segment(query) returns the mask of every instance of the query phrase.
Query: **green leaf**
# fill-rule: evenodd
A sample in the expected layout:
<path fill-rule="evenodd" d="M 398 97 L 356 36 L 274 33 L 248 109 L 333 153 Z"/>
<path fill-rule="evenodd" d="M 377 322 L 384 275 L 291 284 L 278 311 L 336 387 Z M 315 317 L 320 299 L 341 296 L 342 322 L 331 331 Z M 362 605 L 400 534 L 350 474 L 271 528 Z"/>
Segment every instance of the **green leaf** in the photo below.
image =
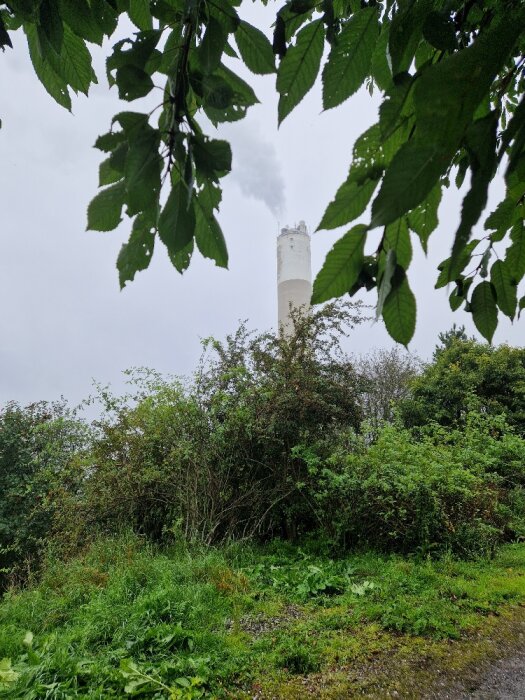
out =
<path fill-rule="evenodd" d="M 87 230 L 110 231 L 116 228 L 121 220 L 121 212 L 124 201 L 124 189 L 123 182 L 119 182 L 99 192 L 90 203 L 88 207 L 88 221 Z"/>
<path fill-rule="evenodd" d="M 204 137 L 193 136 L 192 141 L 192 153 L 198 173 L 203 177 L 215 180 L 227 174 L 231 169 L 232 156 L 230 144 L 226 141 L 220 140 L 211 140 Z"/>
<path fill-rule="evenodd" d="M 11 659 L 7 658 L 0 659 L 0 684 L 4 684 L 16 682 L 20 676 L 20 673 L 13 670 L 11 663 Z"/>
<path fill-rule="evenodd" d="M 354 13 L 343 28 L 331 52 L 323 71 L 323 105 L 325 109 L 330 109 L 340 104 L 357 91 L 361 86 L 369 73 L 373 54 L 379 34 L 378 15 L 376 7 L 366 7 Z"/>
<path fill-rule="evenodd" d="M 378 283 L 378 299 L 376 309 L 376 317 L 379 318 L 383 312 L 384 304 L 392 289 L 392 282 L 396 267 L 396 254 L 394 249 L 389 249 L 386 256 L 382 256 L 380 260 L 383 264 L 384 269 L 379 276 Z"/>
<path fill-rule="evenodd" d="M 281 59 L 285 56 L 287 51 L 286 38 L 286 25 L 282 15 L 282 10 L 277 13 L 274 29 L 274 32 L 272 46 L 274 54 L 277 55 Z"/>
<path fill-rule="evenodd" d="M 495 291 L 497 304 L 501 311 L 511 319 L 513 319 L 516 311 L 517 299 L 517 285 L 513 280 L 506 263 L 498 259 L 492 266 L 491 271 L 491 282 Z"/>
<path fill-rule="evenodd" d="M 242 106 L 251 106 L 259 102 L 259 101 L 255 93 L 249 84 L 232 71 L 223 65 L 217 70 L 217 74 L 225 80 L 229 84 L 233 91 L 236 104 Z"/>
<path fill-rule="evenodd" d="M 328 206 L 318 229 L 330 229 L 346 224 L 359 216 L 366 208 L 383 172 L 383 156 L 381 147 L 379 125 L 375 124 L 362 134 L 354 143 L 352 164 L 346 181 L 340 187 L 334 199 Z"/>
<path fill-rule="evenodd" d="M 282 123 L 285 118 L 300 102 L 312 87 L 318 74 L 324 45 L 324 27 L 321 19 L 311 22 L 298 33 L 295 45 L 290 47 L 280 62 L 277 74 L 277 90 L 280 94 L 278 109 L 278 123 Z"/>
<path fill-rule="evenodd" d="M 518 319 L 521 315 L 522 310 L 525 308 L 525 296 L 524 296 L 520 299 L 519 304 Z"/>
<path fill-rule="evenodd" d="M 368 179 L 377 180 L 381 177 L 384 169 L 384 161 L 379 124 L 375 124 L 361 134 L 355 142 L 353 149 L 353 158 L 348 178 L 352 181 L 362 184 Z"/>
<path fill-rule="evenodd" d="M 39 24 L 51 46 L 57 54 L 61 54 L 62 45 L 64 34 L 64 26 L 55 0 L 44 0 L 40 3 L 39 12 Z"/>
<path fill-rule="evenodd" d="M 196 218 L 195 237 L 198 248 L 202 255 L 215 261 L 217 266 L 227 268 L 228 262 L 228 255 L 226 245 L 222 231 L 213 213 L 213 209 L 217 207 L 217 197 L 221 195 L 211 185 L 207 185 L 195 198 L 195 208 Z"/>
<path fill-rule="evenodd" d="M 116 3 L 107 2 L 106 0 L 90 0 L 90 3 L 93 15 L 99 27 L 107 37 L 110 37 L 116 29 L 118 21 L 118 14 L 116 10 Z"/>
<path fill-rule="evenodd" d="M 121 672 L 124 677 L 133 676 L 137 674 L 140 674 L 140 670 L 135 662 L 130 658 L 121 659 L 119 667 Z"/>
<path fill-rule="evenodd" d="M 159 154 L 160 136 L 159 132 L 148 125 L 144 128 L 130 141 L 125 163 L 125 177 L 127 212 L 131 216 L 150 207 L 154 207 L 156 211 L 161 184 L 160 180 L 162 164 L 162 160 Z"/>
<path fill-rule="evenodd" d="M 101 151 L 106 152 L 110 152 L 116 149 L 118 145 L 122 143 L 125 139 L 125 134 L 121 131 L 116 132 L 109 132 L 105 134 L 98 137 L 93 147 Z"/>
<path fill-rule="evenodd" d="M 378 180 L 366 180 L 363 184 L 352 181 L 350 174 L 346 181 L 339 188 L 334 199 L 329 204 L 318 227 L 318 230 L 336 228 L 349 222 L 361 215 L 366 208 L 378 183 Z"/>
<path fill-rule="evenodd" d="M 244 62 L 251 72 L 257 74 L 270 74 L 275 72 L 275 61 L 271 43 L 261 31 L 245 21 L 241 21 L 235 33 L 235 38 L 239 52 Z"/>
<path fill-rule="evenodd" d="M 193 239 L 186 247 L 174 254 L 169 254 L 170 259 L 172 263 L 179 273 L 183 273 L 189 266 L 193 252 L 194 248 L 194 243 Z"/>
<path fill-rule="evenodd" d="M 453 51 L 457 46 L 455 28 L 450 16 L 436 11 L 432 11 L 426 17 L 423 26 L 423 37 L 435 48 L 444 51 Z"/>
<path fill-rule="evenodd" d="M 385 91 L 392 85 L 392 73 L 387 54 L 389 31 L 389 24 L 385 22 L 382 24 L 380 36 L 375 45 L 371 62 L 371 73 L 374 80 L 380 90 Z"/>
<path fill-rule="evenodd" d="M 228 268 L 228 255 L 225 240 L 221 228 L 214 215 L 205 213 L 203 210 L 197 207 L 195 237 L 198 249 L 204 257 L 214 260 L 218 267 Z"/>
<path fill-rule="evenodd" d="M 499 152 L 499 159 L 501 159 L 508 150 L 508 148 L 512 141 L 520 138 L 520 133 L 525 129 L 525 96 L 522 96 L 519 104 L 515 110 L 509 123 L 505 129 L 501 137 Z"/>
<path fill-rule="evenodd" d="M 501 240 L 512 223 L 513 217 L 516 211 L 516 203 L 513 198 L 507 197 L 500 202 L 496 208 L 487 218 L 484 225 L 484 229 L 495 231 L 497 235 L 491 234 L 492 241 Z"/>
<path fill-rule="evenodd" d="M 131 235 L 127 243 L 122 246 L 117 261 L 117 268 L 119 272 L 119 277 L 120 287 L 122 290 L 128 281 L 133 281 L 136 273 L 147 268 L 151 260 L 153 252 L 155 239 L 155 230 L 151 217 L 141 213 L 136 217 L 134 221 Z"/>
<path fill-rule="evenodd" d="M 205 32 L 202 41 L 197 50 L 197 55 L 201 69 L 207 75 L 211 74 L 219 67 L 227 38 L 227 33 L 222 24 L 211 17 L 207 23 Z"/>
<path fill-rule="evenodd" d="M 226 121 L 236 121 L 244 117 L 249 106 L 256 104 L 258 100 L 252 88 L 241 78 L 223 65 L 213 74 L 226 82 L 230 89 L 232 94 L 227 107 L 223 108 L 213 107 L 207 104 L 203 105 L 206 114 L 214 124 Z"/>
<path fill-rule="evenodd" d="M 136 679 L 129 681 L 124 687 L 124 692 L 128 694 L 135 695 L 142 694 L 146 690 L 153 690 L 153 684 L 150 679 L 140 677 Z"/>
<path fill-rule="evenodd" d="M 467 131 L 466 138 L 466 146 L 470 159 L 472 172 L 471 187 L 463 201 L 460 224 L 455 235 L 451 256 L 449 280 L 454 279 L 460 271 L 457 264 L 471 235 L 472 227 L 477 223 L 486 204 L 488 195 L 488 188 L 494 174 L 497 160 L 496 145 L 496 133 L 498 121 L 498 115 L 494 112 L 474 122 Z"/>
<path fill-rule="evenodd" d="M 56 102 L 71 112 L 71 99 L 66 82 L 62 77 L 57 74 L 48 61 L 43 61 L 38 47 L 39 43 L 35 26 L 30 24 L 23 26 L 27 37 L 30 57 L 36 74 L 43 86 Z"/>
<path fill-rule="evenodd" d="M 175 27 L 168 35 L 162 50 L 162 58 L 158 70 L 165 75 L 175 74 L 177 63 L 180 51 L 180 29 L 176 24 Z"/>
<path fill-rule="evenodd" d="M 407 73 L 402 73 L 397 76 L 395 85 L 390 88 L 386 94 L 386 98 L 381 105 L 380 110 L 380 119 L 379 123 L 382 137 L 385 140 L 389 138 L 399 126 L 401 122 L 406 122 L 413 115 L 414 109 L 412 94 L 412 90 L 414 83 L 414 78 Z"/>
<path fill-rule="evenodd" d="M 407 346 L 414 334 L 416 322 L 416 303 L 415 298 L 411 290 L 404 269 L 397 265 L 392 282 L 392 288 L 388 296 L 385 301 L 382 314 L 388 333 L 395 341 Z"/>
<path fill-rule="evenodd" d="M 219 75 L 213 74 L 214 75 L 204 76 L 202 80 L 202 95 L 204 106 L 218 110 L 225 110 L 232 106 L 234 99 L 234 93 L 230 84 Z"/>
<path fill-rule="evenodd" d="M 122 128 L 128 140 L 134 139 L 143 130 L 148 128 L 148 115 L 143 113 L 126 111 L 127 112 L 121 112 L 114 116 L 112 120 L 112 125 L 118 123 Z"/>
<path fill-rule="evenodd" d="M 167 248 L 170 256 L 177 254 L 187 246 L 192 240 L 195 232 L 196 224 L 196 220 L 194 206 L 192 201 L 188 204 L 188 192 L 185 183 L 179 179 L 172 187 L 166 203 L 160 215 L 158 224 L 159 236 Z"/>
<path fill-rule="evenodd" d="M 119 69 L 131 66 L 146 72 L 149 76 L 153 72 L 151 63 L 159 65 L 154 65 L 155 70 L 160 64 L 162 59 L 161 55 L 154 50 L 161 38 L 162 30 L 149 30 L 136 33 L 134 39 L 124 39 L 116 43 L 113 47 L 113 51 L 106 61 L 106 71 L 109 83 L 112 85 L 116 82 L 114 73 Z"/>
<path fill-rule="evenodd" d="M 93 15 L 93 12 L 87 0 L 60 0 L 60 13 L 64 21 L 78 37 L 97 44 L 101 45 L 104 37 L 104 32 Z"/>
<path fill-rule="evenodd" d="M 473 292 L 470 304 L 470 308 L 476 328 L 490 343 L 497 326 L 497 309 L 494 289 L 491 283 L 486 280 L 477 285 Z"/>
<path fill-rule="evenodd" d="M 5 24 L 1 15 L 0 16 L 0 48 L 4 52 L 6 46 L 12 48 L 13 46 L 9 35 L 6 29 Z"/>
<path fill-rule="evenodd" d="M 120 172 L 113 167 L 111 161 L 111 156 L 101 163 L 99 167 L 99 186 L 102 187 L 106 185 L 112 184 L 122 179 L 123 175 L 122 172 Z"/>
<path fill-rule="evenodd" d="M 129 9 L 128 11 L 129 17 L 136 27 L 143 31 L 152 29 L 152 18 L 150 8 L 150 0 L 129 0 Z"/>
<path fill-rule="evenodd" d="M 121 174 L 121 176 L 124 176 L 127 157 L 129 152 L 129 145 L 128 141 L 124 141 L 119 144 L 116 147 L 112 152 L 109 159 L 111 168 Z"/>
<path fill-rule="evenodd" d="M 70 30 L 69 27 L 65 26 L 62 49 L 59 66 L 57 70 L 71 87 L 87 95 L 91 84 L 97 82 L 91 63 L 91 55 L 85 44 L 85 42 Z"/>
<path fill-rule="evenodd" d="M 440 151 L 438 144 L 427 142 L 421 142 L 414 139 L 405 144 L 394 157 L 386 172 L 379 192 L 372 205 L 372 216 L 371 227 L 387 225 L 399 218 L 408 211 L 419 205 L 429 194 L 445 169 L 448 161 L 447 155 Z"/>
<path fill-rule="evenodd" d="M 431 191 L 425 200 L 408 214 L 408 220 L 409 228 L 417 234 L 420 240 L 424 252 L 427 253 L 427 246 L 429 237 L 437 227 L 438 223 L 438 211 L 442 195 L 442 189 L 439 182 Z"/>
<path fill-rule="evenodd" d="M 432 139 L 447 156 L 446 160 L 447 164 L 459 146 L 480 105 L 486 98 L 495 78 L 504 66 L 520 32 L 525 15 L 522 10 L 511 11 L 499 14 L 485 31 L 480 34 L 467 48 L 447 56 L 424 71 L 414 87 L 414 101 L 419 134 L 417 138 L 422 141 Z M 521 24 L 518 28 L 516 22 Z"/>
<path fill-rule="evenodd" d="M 514 23 L 523 20 L 523 14 L 517 11 L 512 17 L 499 18 L 468 47 L 427 68 L 418 80 L 414 88 L 414 100 L 416 115 L 416 131 L 413 139 L 403 145 L 396 154 L 387 170 L 380 190 L 372 206 L 372 226 L 386 225 L 421 203 L 447 169 L 469 126 L 479 105 L 486 95 L 495 77 L 504 65 L 520 31 Z M 466 213 L 475 212 L 481 198 L 477 192 L 472 198 L 472 207 L 468 207 Z"/>
<path fill-rule="evenodd" d="M 462 187 L 467 171 L 469 167 L 469 159 L 466 154 L 462 155 L 457 165 L 457 172 L 455 178 L 455 183 L 458 190 Z"/>
<path fill-rule="evenodd" d="M 312 298 L 312 303 L 320 303 L 347 293 L 353 287 L 357 280 L 363 263 L 364 249 L 366 238 L 366 225 L 356 225 L 341 238 L 337 241 L 328 254 L 323 265 L 314 282 Z"/>
<path fill-rule="evenodd" d="M 385 251 L 394 250 L 396 254 L 396 262 L 407 271 L 412 258 L 412 247 L 406 217 L 402 217 L 397 221 L 390 224 L 386 227 L 383 242 L 383 247 Z"/>
<path fill-rule="evenodd" d="M 512 243 L 506 252 L 505 262 L 507 263 L 508 270 L 515 282 L 519 283 L 525 274 L 525 227 L 523 221 L 519 220 L 513 227 L 511 233 L 511 239 Z"/>
<path fill-rule="evenodd" d="M 153 89 L 154 85 L 151 76 L 142 69 L 132 65 L 125 65 L 117 69 L 116 78 L 116 82 L 118 89 L 119 98 L 127 101 L 131 101 L 145 96 Z"/>
<path fill-rule="evenodd" d="M 465 300 L 463 296 L 460 296 L 457 292 L 457 287 L 449 296 L 449 304 L 452 311 L 456 311 L 462 305 Z"/>
<path fill-rule="evenodd" d="M 440 273 L 436 282 L 435 288 L 437 289 L 445 286 L 449 283 L 450 261 L 450 257 L 440 263 L 438 266 Z M 461 261 L 458 266 L 458 269 L 463 270 L 468 263 L 472 252 L 479 244 L 479 239 L 473 239 L 466 245 L 464 250 L 462 253 Z M 456 282 L 463 279 L 461 275 L 458 275 Z"/>
<path fill-rule="evenodd" d="M 405 3 L 403 8 L 394 15 L 390 28 L 389 41 L 389 52 L 393 76 L 409 70 L 422 36 L 422 29 L 427 15 L 432 8 L 432 0 L 418 0 Z"/>
<path fill-rule="evenodd" d="M 233 5 L 239 4 L 237 0 L 225 2 L 221 1 L 214 0 L 207 2 L 207 9 L 211 16 L 222 24 L 228 34 L 236 31 L 240 21 L 237 11 Z"/>

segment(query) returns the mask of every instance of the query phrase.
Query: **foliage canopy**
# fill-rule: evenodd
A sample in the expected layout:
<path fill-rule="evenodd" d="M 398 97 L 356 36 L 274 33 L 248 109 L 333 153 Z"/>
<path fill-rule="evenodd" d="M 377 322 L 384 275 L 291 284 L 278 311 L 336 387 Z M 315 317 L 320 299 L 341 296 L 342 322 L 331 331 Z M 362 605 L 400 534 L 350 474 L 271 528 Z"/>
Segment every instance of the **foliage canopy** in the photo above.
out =
<path fill-rule="evenodd" d="M 422 426 L 433 420 L 448 427 L 465 425 L 469 411 L 476 410 L 485 415 L 504 415 L 506 420 L 521 435 L 525 435 L 525 350 L 504 345 L 495 348 L 478 343 L 471 339 L 455 339 L 437 353 L 434 362 L 428 365 L 423 373 L 412 382 L 410 395 L 400 402 L 401 414 L 407 426 Z"/>
<path fill-rule="evenodd" d="M 115 44 L 107 62 L 108 81 L 126 103 L 142 99 L 164 80 L 163 97 L 152 114 L 126 110 L 114 116 L 110 129 L 94 145 L 106 155 L 100 167 L 100 191 L 88 207 L 88 229 L 110 231 L 120 223 L 123 210 L 133 220 L 130 238 L 116 261 L 122 287 L 149 264 L 157 237 L 164 244 L 177 271 L 185 271 L 195 248 L 224 268 L 228 262 L 226 243 L 216 216 L 221 200 L 220 179 L 231 170 L 231 150 L 227 141 L 210 138 L 203 130 L 203 116 L 214 124 L 242 119 L 257 99 L 252 87 L 232 70 L 239 60 L 254 74 L 276 74 L 279 123 L 289 115 L 321 75 L 324 109 L 341 105 L 364 84 L 383 93 L 378 122 L 365 131 L 355 143 L 349 174 L 325 212 L 318 229 L 334 229 L 356 220 L 371 206 L 370 220 L 347 231 L 329 253 L 314 288 L 313 302 L 377 287 L 377 310 L 393 339 L 407 345 L 416 327 L 416 303 L 406 274 L 412 258 L 412 237 L 418 237 L 424 249 L 437 225 L 442 192 L 453 180 L 460 187 L 469 171 L 470 178 L 450 256 L 440 264 L 436 288 L 451 285 L 450 304 L 454 310 L 464 305 L 485 339 L 493 338 L 499 311 L 512 319 L 525 307 L 525 295 L 519 298 L 518 286 L 525 273 L 525 103 L 523 96 L 525 53 L 525 8 L 520 0 L 286 0 L 277 12 L 272 39 L 240 17 L 238 0 L 6 0 L 0 3 L 0 47 L 12 47 L 12 36 L 18 29 L 25 33 L 36 74 L 53 98 L 70 110 L 71 91 L 87 93 L 95 78 L 88 46 L 114 34 L 120 15 L 127 15 L 138 31 Z M 506 195 L 484 222 L 485 235 L 472 238 L 486 205 L 488 190 L 499 166 L 505 169 Z M 365 242 L 374 252 L 365 254 Z"/>

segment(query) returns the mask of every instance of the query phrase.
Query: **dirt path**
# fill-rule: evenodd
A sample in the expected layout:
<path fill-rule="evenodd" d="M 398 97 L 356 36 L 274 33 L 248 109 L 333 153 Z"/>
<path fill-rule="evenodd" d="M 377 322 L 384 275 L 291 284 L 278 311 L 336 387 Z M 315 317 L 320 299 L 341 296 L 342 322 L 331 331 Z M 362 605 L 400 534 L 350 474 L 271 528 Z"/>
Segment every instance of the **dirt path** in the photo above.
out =
<path fill-rule="evenodd" d="M 483 672 L 478 686 L 459 696 L 462 700 L 470 699 L 475 700 L 525 700 L 525 648 L 515 655 L 508 658 L 501 659 L 493 664 Z"/>
<path fill-rule="evenodd" d="M 373 666 L 364 671 L 364 676 L 371 670 L 371 685 L 366 684 L 359 692 L 350 692 L 340 698 L 366 697 L 375 699 L 394 698 L 401 700 L 525 700 L 525 607 L 517 607 L 507 616 L 494 619 L 470 638 L 448 644 L 445 648 L 428 644 L 418 653 L 407 657 L 402 653 L 394 653 L 388 658 L 379 660 L 375 682 Z"/>

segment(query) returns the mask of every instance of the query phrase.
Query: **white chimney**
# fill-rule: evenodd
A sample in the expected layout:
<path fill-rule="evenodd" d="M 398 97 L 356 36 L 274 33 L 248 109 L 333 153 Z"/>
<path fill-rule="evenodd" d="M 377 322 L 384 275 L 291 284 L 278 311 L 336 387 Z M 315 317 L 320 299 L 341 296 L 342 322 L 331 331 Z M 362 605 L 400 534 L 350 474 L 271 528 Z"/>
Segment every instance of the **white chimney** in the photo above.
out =
<path fill-rule="evenodd" d="M 312 291 L 310 237 L 304 221 L 300 221 L 298 225 L 293 228 L 287 227 L 283 228 L 277 240 L 277 272 L 278 294 L 278 323 L 279 329 L 286 333 L 291 331 L 290 308 L 309 310 Z"/>

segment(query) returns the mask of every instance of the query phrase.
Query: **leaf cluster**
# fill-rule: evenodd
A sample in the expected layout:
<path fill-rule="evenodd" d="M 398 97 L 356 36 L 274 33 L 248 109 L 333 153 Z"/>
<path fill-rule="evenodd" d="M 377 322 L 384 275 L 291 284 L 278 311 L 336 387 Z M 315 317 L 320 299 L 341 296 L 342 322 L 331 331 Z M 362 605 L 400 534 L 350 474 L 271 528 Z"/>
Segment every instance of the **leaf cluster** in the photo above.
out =
<path fill-rule="evenodd" d="M 338 228 L 360 217 L 371 204 L 371 222 L 354 226 L 335 244 L 314 284 L 313 302 L 320 302 L 365 288 L 377 288 L 377 317 L 382 316 L 392 338 L 406 345 L 412 337 L 416 326 L 416 302 L 406 274 L 412 259 L 412 239 L 415 234 L 426 252 L 429 237 L 438 225 L 438 210 L 443 188 L 448 187 L 454 172 L 459 187 L 470 170 L 471 184 L 463 202 L 460 223 L 454 235 L 451 256 L 441 264 L 436 287 L 454 284 L 449 303 L 454 310 L 464 304 L 482 335 L 491 341 L 500 311 L 513 320 L 525 304 L 525 296 L 518 300 L 518 286 L 525 273 L 522 262 L 523 234 L 524 156 L 523 121 L 524 11 L 521 2 L 475 2 L 426 0 L 397 3 L 386 0 L 379 2 L 330 2 L 322 4 L 289 2 L 279 11 L 273 46 L 282 58 L 278 66 L 279 116 L 281 121 L 301 100 L 322 71 L 323 107 L 328 110 L 341 104 L 366 83 L 370 89 L 377 86 L 384 94 L 377 124 L 365 131 L 355 144 L 349 175 L 326 210 L 318 229 Z M 486 205 L 489 186 L 501 161 L 507 160 L 505 176 L 508 193 L 484 224 L 488 233 L 481 239 L 472 239 L 472 233 Z M 501 257 L 495 244 L 510 238 L 510 245 Z M 330 47 L 323 67 L 323 37 Z M 375 229 L 380 229 L 380 238 L 374 241 Z M 366 255 L 367 242 L 375 251 Z"/>
<path fill-rule="evenodd" d="M 377 288 L 377 317 L 382 316 L 390 336 L 406 345 L 414 335 L 417 305 L 406 274 L 412 259 L 412 239 L 417 237 L 426 252 L 430 235 L 436 229 L 442 192 L 454 179 L 458 187 L 471 175 L 449 257 L 440 264 L 436 288 L 453 285 L 449 298 L 452 310 L 464 306 L 483 336 L 491 341 L 500 311 L 513 320 L 525 306 L 517 288 L 525 273 L 524 197 L 525 193 L 525 105 L 523 94 L 525 59 L 525 10 L 520 0 L 369 0 L 288 0 L 277 12 L 271 43 L 263 32 L 240 18 L 238 0 L 11 0 L 0 7 L 0 47 L 11 47 L 18 28 L 26 34 L 35 71 L 49 93 L 64 107 L 71 109 L 70 91 L 87 93 L 95 79 L 88 45 L 112 36 L 120 16 L 127 16 L 139 31 L 115 44 L 107 62 L 108 79 L 125 102 L 139 101 L 156 91 L 163 96 L 153 111 L 117 113 L 110 130 L 94 144 L 107 155 L 100 167 L 100 191 L 88 207 L 88 228 L 107 232 L 119 226 L 123 211 L 133 220 L 130 240 L 123 246 L 117 261 L 121 287 L 149 265 L 157 238 L 166 246 L 171 261 L 180 273 L 187 269 L 195 248 L 224 268 L 229 263 L 226 245 L 217 217 L 221 199 L 220 179 L 232 169 L 230 144 L 202 132 L 202 116 L 215 124 L 242 119 L 258 99 L 250 86 L 232 69 L 238 60 L 254 74 L 276 74 L 279 123 L 291 113 L 321 76 L 323 109 L 338 107 L 364 85 L 384 93 L 378 121 L 355 142 L 350 172 L 321 218 L 320 230 L 345 226 L 370 209 L 370 222 L 352 226 L 332 248 L 314 285 L 313 301 L 317 303 L 363 289 Z M 505 167 L 506 196 L 484 221 L 485 235 L 472 238 L 487 203 L 488 189 L 499 167 Z"/>

